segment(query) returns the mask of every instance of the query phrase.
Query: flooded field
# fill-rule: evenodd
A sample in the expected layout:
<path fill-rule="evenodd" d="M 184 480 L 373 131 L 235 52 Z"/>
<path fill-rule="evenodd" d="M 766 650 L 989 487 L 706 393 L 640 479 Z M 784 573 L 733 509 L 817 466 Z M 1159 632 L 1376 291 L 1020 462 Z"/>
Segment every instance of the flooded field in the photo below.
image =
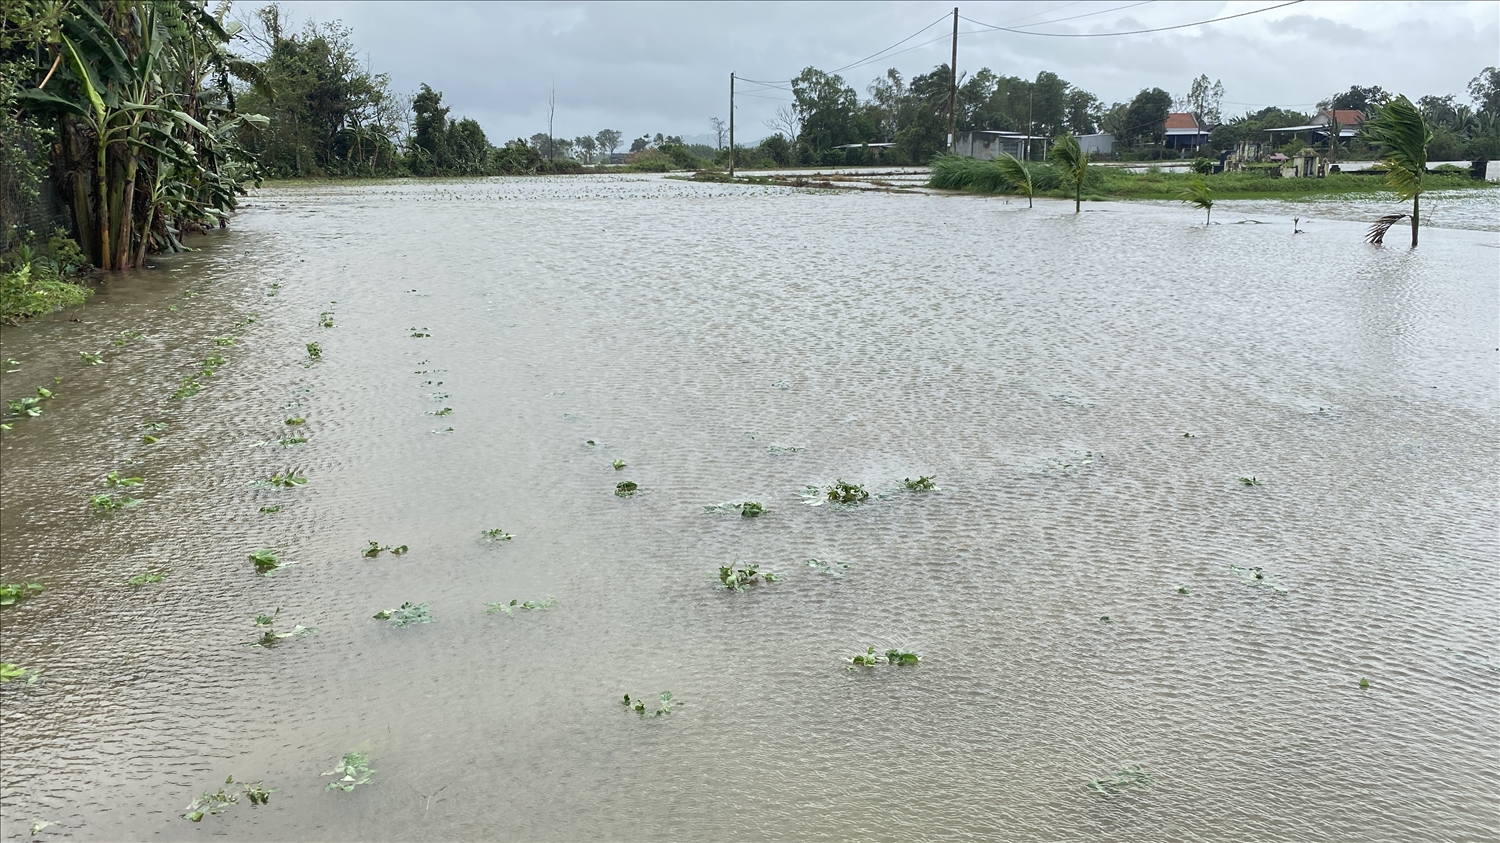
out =
<path fill-rule="evenodd" d="M 1363 245 L 1363 223 L 1316 217 L 1294 204 L 1220 202 L 1211 228 L 1182 206 L 1053 202 L 692 184 L 650 176 L 280 187 L 256 192 L 229 231 L 194 241 L 202 250 L 117 279 L 86 308 L 2 333 L 5 400 L 54 391 L 0 438 L 4 583 L 41 582 L 47 590 L 1 610 L 3 659 L 42 674 L 0 686 L 3 839 L 156 840 L 1477 840 L 1500 836 L 1500 673 L 1497 404 L 1499 228 L 1424 230 L 1420 250 Z M 190 823 L 186 806 L 230 777 L 277 790 Z M 326 774 L 350 751 L 368 754 L 371 783 L 328 793 Z M 786 575 L 736 592 L 718 588 L 721 565 Z M 840 479 L 871 493 L 862 503 L 810 505 Z M 850 665 L 868 647 L 918 654 L 918 664 Z M 432 622 L 397 626 L 403 603 L 426 604 Z M 248 556 L 265 548 L 284 566 L 264 577 Z M 303 625 L 318 632 L 254 643 Z M 652 717 L 665 690 L 677 707 Z"/>

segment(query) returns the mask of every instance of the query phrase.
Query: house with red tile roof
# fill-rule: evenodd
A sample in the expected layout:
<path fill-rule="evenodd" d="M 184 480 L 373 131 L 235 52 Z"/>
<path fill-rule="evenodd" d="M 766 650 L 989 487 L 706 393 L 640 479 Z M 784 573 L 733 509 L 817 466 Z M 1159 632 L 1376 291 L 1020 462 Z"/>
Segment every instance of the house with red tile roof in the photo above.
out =
<path fill-rule="evenodd" d="M 1199 121 L 1193 113 L 1169 113 L 1166 120 L 1164 146 L 1169 149 L 1194 151 L 1207 142 L 1214 126 Z"/>
<path fill-rule="evenodd" d="M 1341 142 L 1355 137 L 1366 118 L 1365 114 L 1359 111 L 1342 109 L 1334 111 L 1323 111 L 1305 125 L 1265 129 L 1275 139 L 1276 134 L 1292 134 L 1302 132 L 1306 133 L 1305 141 L 1310 144 L 1327 139 L 1333 134 L 1333 126 L 1337 127 L 1338 136 Z"/>

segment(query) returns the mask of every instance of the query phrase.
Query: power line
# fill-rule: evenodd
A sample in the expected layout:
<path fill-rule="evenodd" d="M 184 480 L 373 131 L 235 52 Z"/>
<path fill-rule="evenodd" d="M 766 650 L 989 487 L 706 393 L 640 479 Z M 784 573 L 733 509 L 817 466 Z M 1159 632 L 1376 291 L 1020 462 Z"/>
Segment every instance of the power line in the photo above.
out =
<path fill-rule="evenodd" d="M 844 70 L 852 68 L 880 56 L 885 53 L 916 37 L 929 29 L 936 24 L 948 19 L 949 15 L 946 12 L 944 15 L 921 29 L 892 45 L 872 55 L 840 68 L 830 71 L 831 74 L 836 74 Z"/>
<path fill-rule="evenodd" d="M 1085 0 L 1075 0 L 1075 2 L 1066 3 L 1062 5 L 1008 21 L 1004 25 L 1009 26 L 1024 20 L 1059 11 L 1074 6 L 1079 5 Z"/>
<path fill-rule="evenodd" d="M 1074 20 L 1149 4 L 1156 0 L 1139 0 L 1141 1 L 1121 6 L 1113 7 L 1108 9 L 1076 15 L 1069 17 L 1049 20 L 1030 24 L 1025 24 L 1017 29 L 1028 28 L 1047 25 L 1049 24 Z"/>
<path fill-rule="evenodd" d="M 964 17 L 969 23 L 984 27 L 990 31 L 1004 31 L 1009 33 L 1042 37 L 1084 38 L 1111 37 L 1161 32 L 1191 27 L 1253 15 L 1304 2 L 1304 0 L 1291 0 L 1276 5 L 1237 14 L 1171 26 L 1129 31 L 1104 33 L 1051 33 L 1033 32 L 1022 29 L 991 25 Z"/>

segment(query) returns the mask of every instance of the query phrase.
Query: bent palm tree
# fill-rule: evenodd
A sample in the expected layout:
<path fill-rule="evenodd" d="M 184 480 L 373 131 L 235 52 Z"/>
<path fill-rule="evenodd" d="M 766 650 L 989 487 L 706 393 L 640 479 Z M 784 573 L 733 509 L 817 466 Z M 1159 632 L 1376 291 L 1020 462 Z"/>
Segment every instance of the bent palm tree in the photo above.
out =
<path fill-rule="evenodd" d="M 1071 185 L 1075 194 L 1075 214 L 1081 211 L 1081 190 L 1087 176 L 1088 158 L 1082 151 L 1076 138 L 1070 133 L 1059 138 L 1048 156 L 1059 169 L 1063 185 Z"/>
<path fill-rule="evenodd" d="M 1386 180 L 1397 193 L 1400 201 L 1412 200 L 1411 223 L 1413 248 L 1417 247 L 1420 218 L 1419 201 L 1427 162 L 1427 144 L 1434 138 L 1421 113 L 1406 96 L 1400 95 L 1375 111 L 1375 115 L 1362 127 L 1365 137 L 1383 148 L 1381 163 L 1386 169 Z M 1372 229 L 1370 242 L 1379 242 Z M 1385 230 L 1394 224 L 1393 220 L 1385 225 Z"/>
<path fill-rule="evenodd" d="M 1028 208 L 1033 207 L 1034 185 L 1029 167 L 1024 163 L 1009 153 L 1003 153 L 1001 157 L 996 160 L 996 165 L 1004 178 L 1010 185 L 1014 192 L 1024 195 L 1028 198 Z"/>
<path fill-rule="evenodd" d="M 1209 225 L 1211 218 L 1211 209 L 1214 203 L 1212 190 L 1202 177 L 1193 177 L 1187 187 L 1181 190 L 1182 201 L 1195 207 L 1206 211 L 1205 226 Z"/>

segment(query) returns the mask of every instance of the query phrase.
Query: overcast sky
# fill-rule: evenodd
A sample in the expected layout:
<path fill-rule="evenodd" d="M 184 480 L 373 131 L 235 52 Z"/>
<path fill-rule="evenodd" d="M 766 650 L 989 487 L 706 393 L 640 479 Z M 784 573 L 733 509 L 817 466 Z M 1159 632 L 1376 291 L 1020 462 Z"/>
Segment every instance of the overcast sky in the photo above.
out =
<path fill-rule="evenodd" d="M 630 138 L 647 133 L 706 135 L 711 117 L 728 118 L 728 76 L 784 82 L 809 65 L 829 71 L 855 63 L 935 23 L 888 54 L 840 73 L 865 98 L 867 85 L 891 66 L 908 78 L 949 60 L 952 2 L 769 3 L 629 3 L 345 2 L 341 0 L 282 0 L 296 22 L 342 20 L 376 71 L 389 73 L 396 92 L 411 93 L 423 82 L 442 92 L 454 115 L 476 118 L 494 143 L 546 131 L 548 88 L 556 87 L 555 135 L 571 137 L 612 127 Z M 1143 88 L 1160 87 L 1180 97 L 1200 73 L 1224 82 L 1226 117 L 1271 104 L 1303 110 L 1350 85 L 1376 85 L 1411 96 L 1454 93 L 1467 102 L 1466 85 L 1482 68 L 1500 64 L 1500 2 L 1337 2 L 1309 0 L 1247 17 L 1159 33 L 1103 38 L 1046 37 L 994 31 L 961 20 L 958 65 L 960 72 L 989 67 L 997 73 L 1031 78 L 1046 69 L 1110 102 L 1127 101 Z M 1281 2 L 1138 2 L 1131 0 L 960 2 L 960 15 L 978 22 L 1042 33 L 1100 33 L 1166 27 L 1275 6 Z M 737 101 L 737 141 L 751 142 L 770 133 L 763 123 L 789 93 L 743 83 Z M 245 18 L 261 2 L 238 0 L 232 15 Z"/>

